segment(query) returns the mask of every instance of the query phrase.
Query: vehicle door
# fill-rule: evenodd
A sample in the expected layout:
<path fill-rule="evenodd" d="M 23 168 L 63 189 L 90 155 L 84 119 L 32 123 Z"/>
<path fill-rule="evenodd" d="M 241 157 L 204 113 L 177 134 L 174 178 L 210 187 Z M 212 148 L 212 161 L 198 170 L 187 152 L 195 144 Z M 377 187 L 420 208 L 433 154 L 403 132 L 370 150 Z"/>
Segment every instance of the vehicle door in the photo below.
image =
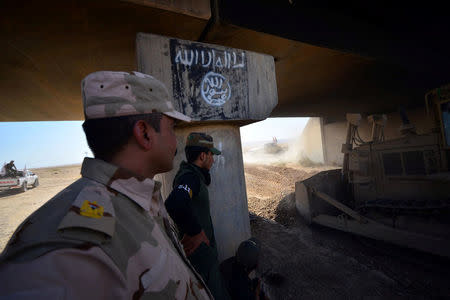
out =
<path fill-rule="evenodd" d="M 28 171 L 27 170 L 26 175 L 27 184 L 30 185 L 34 184 L 36 177 L 34 173 L 30 171 Z"/>

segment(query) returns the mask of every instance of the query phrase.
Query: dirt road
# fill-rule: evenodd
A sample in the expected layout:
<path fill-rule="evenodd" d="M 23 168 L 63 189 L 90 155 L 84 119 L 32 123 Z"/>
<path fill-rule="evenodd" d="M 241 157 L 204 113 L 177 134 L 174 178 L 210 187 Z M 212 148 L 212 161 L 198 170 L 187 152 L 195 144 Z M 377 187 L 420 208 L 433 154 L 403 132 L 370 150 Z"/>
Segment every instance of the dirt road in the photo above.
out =
<path fill-rule="evenodd" d="M 310 177 L 326 167 L 306 168 L 293 164 L 275 165 L 245 164 L 245 170 L 252 234 L 261 242 L 262 248 L 261 261 L 257 271 L 263 275 L 266 289 L 272 299 L 315 299 L 319 298 L 348 299 L 356 299 L 368 297 L 387 298 L 429 298 L 435 296 L 450 297 L 450 262 L 428 255 L 388 245 L 319 226 L 308 227 L 296 213 L 294 202 L 294 182 Z M 23 193 L 3 193 L 0 197 L 0 249 L 2 249 L 13 231 L 22 220 L 54 195 L 79 177 L 80 166 L 70 166 L 35 170 L 40 177 L 40 186 Z"/>
<path fill-rule="evenodd" d="M 16 228 L 25 218 L 55 195 L 60 191 L 80 177 L 80 165 L 75 166 L 70 166 L 32 169 L 39 177 L 40 185 L 36 188 L 32 188 L 23 193 L 17 190 L 6 191 L 0 192 L 0 252 L 3 248 Z"/>

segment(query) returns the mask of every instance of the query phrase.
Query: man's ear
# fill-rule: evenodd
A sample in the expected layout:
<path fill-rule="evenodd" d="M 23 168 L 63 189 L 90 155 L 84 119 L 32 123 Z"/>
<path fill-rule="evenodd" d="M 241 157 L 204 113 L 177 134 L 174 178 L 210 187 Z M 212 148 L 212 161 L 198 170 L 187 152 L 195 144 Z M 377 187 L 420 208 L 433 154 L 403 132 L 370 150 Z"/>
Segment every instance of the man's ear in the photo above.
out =
<path fill-rule="evenodd" d="M 155 132 L 153 128 L 146 122 L 142 120 L 138 120 L 135 124 L 133 128 L 133 135 L 136 140 L 137 144 L 141 147 L 146 150 L 150 150 L 153 146 L 154 140 L 154 134 Z"/>
<path fill-rule="evenodd" d="M 202 162 L 206 159 L 206 155 L 205 152 L 201 152 L 199 156 L 200 161 Z"/>

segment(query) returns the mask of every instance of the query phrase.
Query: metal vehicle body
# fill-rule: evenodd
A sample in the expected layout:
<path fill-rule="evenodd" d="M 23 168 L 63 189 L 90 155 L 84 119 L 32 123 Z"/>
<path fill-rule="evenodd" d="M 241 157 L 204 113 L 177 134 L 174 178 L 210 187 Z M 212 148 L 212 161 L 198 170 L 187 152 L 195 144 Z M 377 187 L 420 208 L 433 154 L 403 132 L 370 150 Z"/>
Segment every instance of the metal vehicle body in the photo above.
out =
<path fill-rule="evenodd" d="M 450 120 L 449 116 L 450 98 L 450 85 L 433 91 L 426 95 L 426 103 L 432 102 L 432 111 L 437 124 L 432 132 L 425 134 L 416 134 L 406 115 L 402 116 L 403 121 L 401 138 L 384 141 L 383 128 L 387 118 L 383 115 L 372 116 L 372 142 L 362 142 L 357 131 L 360 117 L 354 114 L 348 116 L 347 142 L 343 145 L 344 161 L 343 168 L 324 172 L 296 184 L 296 208 L 307 221 L 341 230 L 444 256 L 450 257 Z"/>
<path fill-rule="evenodd" d="M 268 143 L 264 144 L 264 149 L 265 153 L 271 154 L 275 154 L 279 153 L 283 151 L 283 148 L 278 145 L 278 142 L 276 137 L 273 137 L 273 139 L 272 143 Z"/>
<path fill-rule="evenodd" d="M 21 189 L 24 193 L 28 188 L 30 186 L 37 187 L 39 184 L 39 180 L 37 175 L 31 171 L 29 170 L 22 170 L 24 171 L 19 171 L 17 172 L 17 176 L 13 177 L 0 177 L 0 191 L 12 189 Z"/>

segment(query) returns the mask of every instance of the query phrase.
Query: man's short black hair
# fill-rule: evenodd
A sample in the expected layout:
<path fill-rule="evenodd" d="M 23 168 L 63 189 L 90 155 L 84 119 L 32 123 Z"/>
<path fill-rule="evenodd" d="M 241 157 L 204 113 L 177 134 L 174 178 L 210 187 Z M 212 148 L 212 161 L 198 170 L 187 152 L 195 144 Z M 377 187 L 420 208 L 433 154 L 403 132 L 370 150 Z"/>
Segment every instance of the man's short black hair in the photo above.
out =
<path fill-rule="evenodd" d="M 200 155 L 202 152 L 207 153 L 211 152 L 210 151 L 207 147 L 191 146 L 186 146 L 185 149 L 186 158 L 189 163 L 192 163 L 197 160 L 197 159 Z"/>
<path fill-rule="evenodd" d="M 162 117 L 162 113 L 152 113 L 150 114 L 145 114 L 126 116 L 113 117 L 109 118 L 89 119 L 84 122 L 82 126 L 85 133 L 88 144 L 95 157 L 108 162 L 126 145 L 133 134 L 133 126 L 140 120 L 147 122 L 156 132 L 160 132 L 160 124 Z"/>

